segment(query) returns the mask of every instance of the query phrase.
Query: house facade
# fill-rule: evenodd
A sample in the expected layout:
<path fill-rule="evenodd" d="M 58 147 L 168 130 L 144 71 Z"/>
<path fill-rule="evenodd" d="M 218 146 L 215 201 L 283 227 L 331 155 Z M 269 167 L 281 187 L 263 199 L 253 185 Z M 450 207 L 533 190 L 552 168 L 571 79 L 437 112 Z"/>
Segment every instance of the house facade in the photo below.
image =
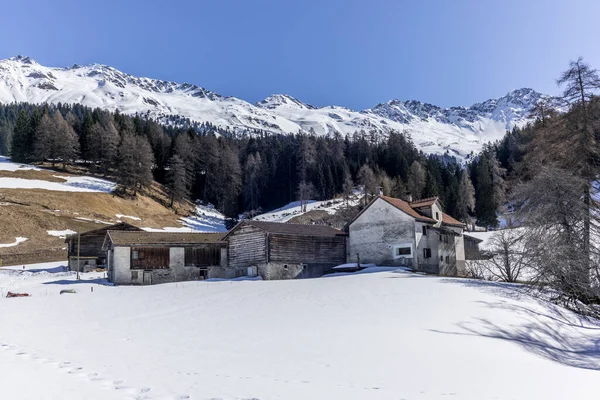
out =
<path fill-rule="evenodd" d="M 67 243 L 68 268 L 72 271 L 86 272 L 106 263 L 106 253 L 102 248 L 107 231 L 141 231 L 141 229 L 128 223 L 123 222 L 101 228 L 67 236 L 64 241 Z"/>
<path fill-rule="evenodd" d="M 411 202 L 386 196 L 377 196 L 345 227 L 349 234 L 347 258 L 349 262 L 374 263 L 378 265 L 407 266 L 419 271 L 450 276 L 463 275 L 465 270 L 464 224 L 443 212 L 442 205 L 438 197 Z"/>
<path fill-rule="evenodd" d="M 227 263 L 227 245 L 223 240 L 223 233 L 195 233 L 137 232 L 113 231 L 108 230 L 104 241 L 103 248 L 107 253 L 107 266 L 108 278 L 111 283 L 118 285 L 147 285 L 171 282 L 207 279 L 208 278 L 232 278 L 245 275 L 247 271 L 240 269 L 229 269 Z"/>
<path fill-rule="evenodd" d="M 247 220 L 240 223 L 225 236 L 228 248 L 228 264 L 230 268 L 245 268 L 255 276 L 261 276 L 264 280 L 279 279 L 311 278 L 320 276 L 331 271 L 334 266 L 345 263 L 346 257 L 346 242 L 347 234 L 331 227 L 322 225 L 308 225 Z"/>

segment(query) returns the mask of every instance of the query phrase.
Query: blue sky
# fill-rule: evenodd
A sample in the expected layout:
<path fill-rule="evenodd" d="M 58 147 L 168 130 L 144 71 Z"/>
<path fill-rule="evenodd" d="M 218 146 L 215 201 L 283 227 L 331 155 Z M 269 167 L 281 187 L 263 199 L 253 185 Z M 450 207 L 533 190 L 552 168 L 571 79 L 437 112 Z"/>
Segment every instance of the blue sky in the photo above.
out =
<path fill-rule="evenodd" d="M 593 66 L 600 68 L 600 22 L 600 2 L 592 0 L 509 0 L 499 1 L 424 0 L 420 1 L 382 0 L 304 0 L 288 1 L 244 0 L 94 1 L 56 0 L 4 1 L 0 10 L 0 59 L 23 53 L 48 66 L 66 66 L 96 62 L 107 64 L 131 74 L 197 84 L 220 93 L 255 102 L 273 93 L 286 93 L 317 106 L 334 104 L 362 110 L 393 98 L 421 100 L 442 106 L 465 105 L 503 95 L 511 89 L 527 87 L 552 94 L 559 92 L 554 81 L 570 60 L 582 56 Z"/>

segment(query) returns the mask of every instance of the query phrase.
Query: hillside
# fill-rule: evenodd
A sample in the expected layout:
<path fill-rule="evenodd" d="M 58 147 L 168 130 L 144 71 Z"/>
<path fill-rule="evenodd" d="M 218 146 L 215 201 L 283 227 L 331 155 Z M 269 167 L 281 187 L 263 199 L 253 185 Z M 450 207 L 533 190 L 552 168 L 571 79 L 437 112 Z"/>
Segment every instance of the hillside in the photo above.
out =
<path fill-rule="evenodd" d="M 527 295 L 515 285 L 418 275 L 388 268 L 372 268 L 365 273 L 289 281 L 252 281 L 192 282 L 140 287 L 106 287 L 100 273 L 83 274 L 83 281 L 75 281 L 74 273 L 64 273 L 57 264 L 31 266 L 33 272 L 0 270 L 0 292 L 28 292 L 32 298 L 0 298 L 0 321 L 9 328 L 0 331 L 0 370 L 2 396 L 16 400 L 38 398 L 85 399 L 235 399 L 422 400 L 442 399 L 471 400 L 493 399 L 500 400 L 590 400 L 598 398 L 600 324 L 596 321 L 585 321 L 570 312 Z M 62 289 L 76 289 L 76 294 L 58 295 Z M 27 384 L 22 376 L 30 377 L 36 384 Z"/>
<path fill-rule="evenodd" d="M 440 154 L 448 153 L 464 159 L 472 152 L 479 153 L 484 143 L 500 139 L 507 129 L 523 125 L 530 120 L 529 111 L 541 100 L 549 96 L 525 88 L 511 91 L 501 98 L 487 100 L 468 107 L 443 108 L 414 100 L 406 101 L 394 99 L 364 110 L 353 110 L 338 106 L 314 107 L 288 95 L 272 95 L 254 105 L 234 97 L 221 95 L 196 85 L 133 76 L 106 65 L 98 64 L 62 68 L 42 66 L 29 57 L 19 56 L 0 61 L 0 102 L 63 103 L 77 103 L 132 115 L 137 113 L 150 116 L 166 124 L 178 125 L 208 122 L 216 126 L 238 132 L 257 130 L 274 133 L 313 132 L 318 135 L 339 133 L 345 135 L 360 131 L 384 136 L 392 130 L 405 131 L 411 135 L 417 147 L 427 153 Z"/>
<path fill-rule="evenodd" d="M 203 223 L 203 219 L 196 216 L 182 220 L 181 217 L 193 213 L 193 208 L 189 205 L 180 210 L 180 216 L 163 205 L 166 201 L 160 185 L 154 184 L 151 197 L 139 194 L 136 198 L 124 198 L 112 194 L 116 184 L 106 180 L 83 175 L 76 175 L 39 168 L 34 166 L 14 163 L 4 157 L 0 157 L 0 210 L 3 228 L 0 232 L 0 256 L 4 265 L 37 261 L 65 259 L 66 255 L 64 239 L 65 235 L 79 231 L 85 231 L 121 221 L 126 221 L 147 229 L 158 229 L 185 230 L 195 229 L 214 230 L 216 226 Z"/>

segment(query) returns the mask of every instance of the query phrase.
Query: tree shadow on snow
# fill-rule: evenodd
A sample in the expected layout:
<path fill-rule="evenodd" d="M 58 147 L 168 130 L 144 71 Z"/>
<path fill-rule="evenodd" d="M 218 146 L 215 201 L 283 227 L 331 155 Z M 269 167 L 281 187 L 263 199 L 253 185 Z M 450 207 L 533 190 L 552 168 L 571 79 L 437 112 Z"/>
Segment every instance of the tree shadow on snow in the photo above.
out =
<path fill-rule="evenodd" d="M 572 367 L 594 370 L 600 370 L 600 321 L 586 318 L 535 296 L 520 285 L 460 279 L 448 279 L 449 282 L 456 283 L 479 289 L 512 300 L 488 301 L 476 301 L 484 307 L 506 310 L 518 316 L 513 323 L 497 324 L 487 319 L 481 318 L 476 318 L 471 321 L 458 323 L 460 330 L 455 332 L 435 330 L 430 330 L 437 333 L 456 335 L 476 336 L 507 341 L 517 345 L 529 352 L 561 364 Z M 513 300 L 528 300 L 519 304 Z"/>

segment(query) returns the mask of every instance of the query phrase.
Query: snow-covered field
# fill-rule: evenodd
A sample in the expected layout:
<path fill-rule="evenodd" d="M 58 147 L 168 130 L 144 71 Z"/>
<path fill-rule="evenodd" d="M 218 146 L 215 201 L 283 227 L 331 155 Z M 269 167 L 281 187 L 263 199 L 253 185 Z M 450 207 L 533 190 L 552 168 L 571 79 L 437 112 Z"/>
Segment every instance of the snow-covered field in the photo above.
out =
<path fill-rule="evenodd" d="M 0 298 L 0 398 L 12 399 L 277 399 L 294 400 L 317 399 L 499 399 L 597 399 L 600 388 L 600 323 L 583 321 L 571 313 L 520 293 L 519 286 L 427 276 L 378 267 L 355 274 L 343 274 L 311 280 L 191 282 L 143 287 L 105 287 L 102 273 L 82 274 L 81 282 L 55 262 L 20 270 L 0 271 L 0 291 L 28 292 L 31 298 Z M 58 294 L 63 289 L 76 289 L 76 294 Z"/>

